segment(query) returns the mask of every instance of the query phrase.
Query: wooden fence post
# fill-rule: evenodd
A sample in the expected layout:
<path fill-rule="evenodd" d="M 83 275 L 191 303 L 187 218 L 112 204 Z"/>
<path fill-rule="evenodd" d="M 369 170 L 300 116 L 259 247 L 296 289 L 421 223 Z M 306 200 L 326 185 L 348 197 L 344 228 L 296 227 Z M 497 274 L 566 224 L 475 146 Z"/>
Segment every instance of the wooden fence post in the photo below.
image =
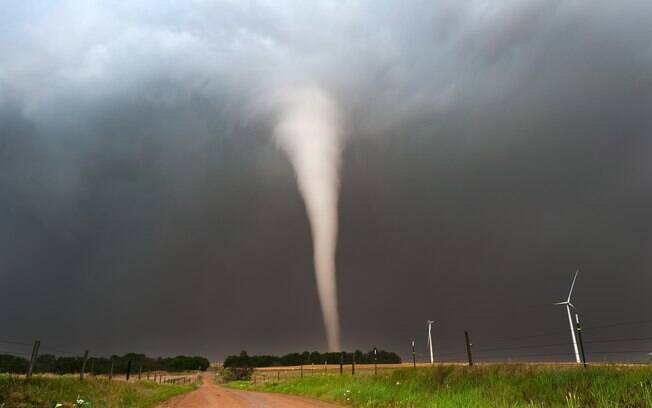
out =
<path fill-rule="evenodd" d="M 473 366 L 473 362 L 471 348 L 472 343 L 471 345 L 469 338 L 468 331 L 465 331 L 465 337 L 466 349 L 468 358 L 468 362 L 469 366 Z"/>
<path fill-rule="evenodd" d="M 578 337 L 581 353 L 583 365 L 584 369 L 585 368 L 587 367 L 587 363 L 586 359 L 585 354 L 582 337 L 582 331 L 580 323 L 578 314 L 576 312 L 575 316 L 576 320 L 576 326 Z"/>
<path fill-rule="evenodd" d="M 38 353 L 40 346 L 40 341 L 36 340 L 34 343 L 30 361 L 28 367 L 27 374 L 26 372 L 26 377 L 29 378 L 31 377 L 33 372 L 34 366 L 38 357 Z"/>
<path fill-rule="evenodd" d="M 85 371 L 86 365 L 88 358 L 89 350 L 85 350 L 83 358 L 82 365 L 80 373 L 80 381 L 83 381 L 84 377 L 84 373 Z"/>
<path fill-rule="evenodd" d="M 415 346 L 415 342 L 413 339 L 411 343 L 412 349 L 412 354 L 413 364 L 413 368 L 416 369 L 416 359 Z"/>
<path fill-rule="evenodd" d="M 131 372 L 131 368 L 132 362 L 131 360 L 128 360 L 126 376 L 126 381 L 129 381 Z"/>

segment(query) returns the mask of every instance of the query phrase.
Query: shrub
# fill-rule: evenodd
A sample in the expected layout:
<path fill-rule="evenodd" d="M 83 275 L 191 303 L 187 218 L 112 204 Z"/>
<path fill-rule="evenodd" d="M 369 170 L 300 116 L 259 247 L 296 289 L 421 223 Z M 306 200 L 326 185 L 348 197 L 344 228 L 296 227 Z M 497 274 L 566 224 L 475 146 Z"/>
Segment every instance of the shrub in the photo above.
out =
<path fill-rule="evenodd" d="M 228 367 L 223 369 L 222 373 L 222 377 L 223 381 L 227 382 L 234 381 L 246 381 L 250 380 L 255 368 L 250 367 Z"/>

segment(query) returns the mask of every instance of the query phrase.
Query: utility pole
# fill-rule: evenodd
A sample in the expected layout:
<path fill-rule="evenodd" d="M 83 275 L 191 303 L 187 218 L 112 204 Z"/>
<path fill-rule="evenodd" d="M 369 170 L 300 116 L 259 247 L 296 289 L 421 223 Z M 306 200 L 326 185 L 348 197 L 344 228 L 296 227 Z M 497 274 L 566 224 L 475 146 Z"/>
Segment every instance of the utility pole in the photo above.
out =
<path fill-rule="evenodd" d="M 584 368 L 587 368 L 587 364 L 583 344 L 581 327 L 578 314 L 576 313 L 575 315 L 578 338 L 580 347 L 582 360 Z"/>
<path fill-rule="evenodd" d="M 34 366 L 38 357 L 38 353 L 40 346 L 40 341 L 36 340 L 34 343 L 32 352 L 26 375 L 27 379 L 31 377 L 33 372 Z"/>
<path fill-rule="evenodd" d="M 340 357 L 340 375 L 344 374 L 343 373 L 343 368 L 345 352 L 343 351 L 342 350 Z"/>
<path fill-rule="evenodd" d="M 468 331 L 465 331 L 465 337 L 466 349 L 468 358 L 468 362 L 469 366 L 473 366 L 473 362 L 471 348 L 472 344 L 470 342 L 469 338 Z"/>
<path fill-rule="evenodd" d="M 114 359 L 115 358 L 111 357 L 111 361 L 110 370 L 109 379 L 111 380 L 113 379 L 114 371 Z"/>
<path fill-rule="evenodd" d="M 83 358 L 82 365 L 80 373 L 80 381 L 83 381 L 84 377 L 84 374 L 88 358 L 89 350 L 85 350 Z"/>
<path fill-rule="evenodd" d="M 412 348 L 412 352 L 413 364 L 414 369 L 416 369 L 416 359 L 415 346 L 415 342 L 413 339 L 411 343 Z"/>

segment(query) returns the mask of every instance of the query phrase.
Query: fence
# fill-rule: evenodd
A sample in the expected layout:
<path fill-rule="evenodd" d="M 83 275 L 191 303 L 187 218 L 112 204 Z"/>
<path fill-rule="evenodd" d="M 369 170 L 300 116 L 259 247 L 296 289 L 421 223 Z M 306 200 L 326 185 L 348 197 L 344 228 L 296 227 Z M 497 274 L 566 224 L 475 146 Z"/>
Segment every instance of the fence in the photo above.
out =
<path fill-rule="evenodd" d="M 381 374 L 405 366 L 405 364 L 380 364 L 376 367 L 372 364 L 343 364 L 340 371 L 340 364 L 314 365 L 284 367 L 268 367 L 256 368 L 252 374 L 251 381 L 255 383 L 276 383 L 289 380 L 293 380 L 307 378 L 312 376 L 337 375 L 344 374 L 362 376 L 370 376 L 376 374 Z"/>
<path fill-rule="evenodd" d="M 439 349 L 435 348 L 434 357 L 435 363 L 458 364 L 468 365 L 494 363 L 545 363 L 575 365 L 574 344 L 570 341 L 543 342 L 542 338 L 562 335 L 569 336 L 569 329 L 512 337 L 497 338 L 493 336 L 486 342 L 490 345 L 483 346 L 483 337 L 479 336 L 472 342 L 472 333 L 465 331 L 460 332 L 459 348 Z M 601 329 L 626 326 L 639 326 L 652 325 L 652 320 L 619 322 L 580 328 L 584 335 L 584 339 L 578 339 L 577 343 L 582 352 L 582 362 L 590 364 L 614 363 L 612 356 L 635 356 L 636 363 L 645 363 L 652 362 L 652 336 L 600 338 L 598 334 Z M 430 353 L 411 351 L 410 355 L 402 355 L 403 364 L 380 364 L 376 367 L 372 364 L 308 364 L 301 366 L 255 368 L 251 378 L 252 383 L 275 383 L 303 378 L 316 375 L 338 375 L 343 374 L 365 376 L 377 374 L 382 375 L 397 368 L 430 366 Z"/>
<path fill-rule="evenodd" d="M 28 378 L 37 373 L 68 375 L 78 375 L 81 382 L 86 376 L 127 381 L 141 380 L 152 381 L 162 384 L 184 384 L 196 381 L 198 377 L 197 371 L 181 371 L 151 370 L 143 367 L 142 360 L 156 361 L 140 354 L 141 361 L 134 359 L 129 359 L 125 356 L 107 359 L 103 358 L 92 357 L 88 349 L 76 355 L 74 352 L 43 346 L 41 341 L 37 340 L 33 343 L 10 340 L 0 340 L 3 349 L 0 349 L 0 372 L 7 372 L 15 374 L 23 374 Z M 101 360 L 105 366 L 103 370 L 96 371 L 96 362 Z M 122 363 L 126 362 L 126 367 L 117 369 L 114 360 L 118 360 Z M 55 370 L 48 370 L 56 360 L 59 367 Z M 49 353 L 58 353 L 57 357 Z M 31 353 L 27 350 L 31 347 Z"/>
<path fill-rule="evenodd" d="M 544 342 L 539 339 L 554 336 L 570 336 L 569 329 L 514 337 L 493 337 L 487 342 L 494 345 L 483 347 L 483 337 L 478 337 L 471 345 L 468 340 L 464 342 L 464 335 L 460 333 L 459 348 L 435 349 L 435 362 L 453 363 L 467 362 L 471 357 L 478 362 L 558 362 L 571 359 L 575 362 L 574 345 L 570 339 L 566 341 Z M 641 326 L 652 325 L 652 320 L 622 322 L 576 328 L 576 333 L 582 332 L 582 336 L 577 338 L 577 344 L 581 357 L 582 362 L 615 362 L 624 360 L 612 358 L 628 356 L 627 362 L 648 363 L 652 354 L 652 336 L 647 336 L 603 338 L 598 334 L 601 329 L 628 326 Z M 425 353 L 416 353 L 416 357 L 421 361 L 429 361 L 429 355 Z"/>
<path fill-rule="evenodd" d="M 573 343 L 568 341 L 545 342 L 540 340 L 550 336 L 568 335 L 568 329 L 513 337 L 473 337 L 473 332 L 459 331 L 459 347 L 446 349 L 434 348 L 435 363 L 470 364 L 501 362 L 553 362 L 557 363 L 574 358 Z M 196 381 L 196 375 L 187 373 L 172 373 L 161 370 L 149 370 L 141 365 L 137 366 L 130 361 L 125 373 L 120 370 L 114 371 L 113 360 L 109 372 L 98 376 L 96 363 L 99 359 L 93 358 L 87 349 L 83 354 L 50 347 L 47 343 L 6 340 L 0 340 L 0 366 L 11 372 L 24 374 L 28 377 L 37 372 L 47 372 L 38 365 L 43 363 L 39 358 L 44 353 L 55 353 L 75 367 L 70 373 L 77 373 L 82 381 L 85 375 L 122 379 L 117 373 L 122 374 L 125 380 L 135 379 L 153 381 L 165 384 L 176 384 Z M 652 319 L 626 322 L 618 322 L 581 328 L 585 338 L 579 340 L 579 345 L 583 351 L 583 362 L 594 363 L 609 360 L 614 360 L 614 356 L 636 356 L 636 363 L 649 362 L 652 350 L 652 336 L 648 336 L 601 338 L 597 334 L 602 329 L 615 327 L 652 325 Z M 346 373 L 363 376 L 384 373 L 399 367 L 405 367 L 420 365 L 428 365 L 430 354 L 411 350 L 407 358 L 403 354 L 403 364 L 316 364 L 307 364 L 302 366 L 258 368 L 253 372 L 252 381 L 258 383 L 278 382 L 284 380 L 303 378 L 316 375 L 337 375 Z M 9 357 L 16 357 L 11 362 Z"/>

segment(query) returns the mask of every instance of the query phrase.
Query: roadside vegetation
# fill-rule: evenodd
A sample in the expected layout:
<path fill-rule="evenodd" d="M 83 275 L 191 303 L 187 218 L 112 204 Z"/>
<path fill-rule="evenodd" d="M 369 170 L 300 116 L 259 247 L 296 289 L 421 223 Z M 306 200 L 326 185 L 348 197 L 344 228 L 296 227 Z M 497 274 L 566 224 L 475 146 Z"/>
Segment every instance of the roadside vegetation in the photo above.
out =
<path fill-rule="evenodd" d="M 45 376 L 35 376 L 29 379 L 0 373 L 0 408 L 39 408 L 43 407 L 76 408 L 86 407 L 149 408 L 176 395 L 196 389 L 196 384 L 160 384 L 148 381 L 129 382 L 96 378 L 89 378 L 81 382 L 77 377 Z"/>
<path fill-rule="evenodd" d="M 380 375 L 319 375 L 273 383 L 256 384 L 246 381 L 230 382 L 229 387 L 287 393 L 308 396 L 352 406 L 367 407 L 529 407 L 652 407 L 652 366 L 600 366 L 584 368 L 547 365 L 497 364 L 471 367 L 448 365 L 416 369 L 402 368 Z"/>

